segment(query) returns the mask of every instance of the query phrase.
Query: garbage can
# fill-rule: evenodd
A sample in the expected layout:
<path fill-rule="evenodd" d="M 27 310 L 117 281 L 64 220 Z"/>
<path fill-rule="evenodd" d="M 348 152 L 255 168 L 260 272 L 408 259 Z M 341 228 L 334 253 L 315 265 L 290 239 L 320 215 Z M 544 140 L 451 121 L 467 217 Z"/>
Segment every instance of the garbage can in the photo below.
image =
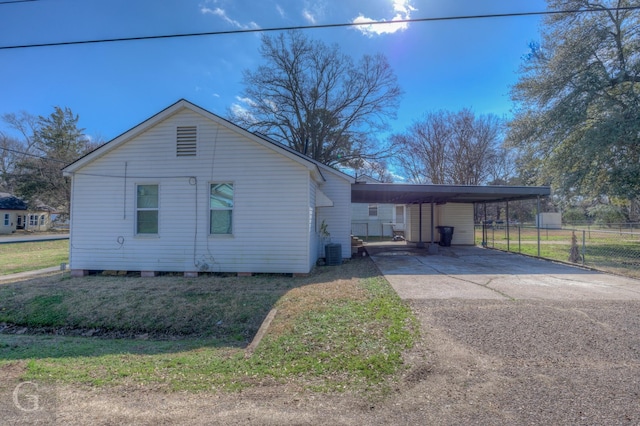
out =
<path fill-rule="evenodd" d="M 440 234 L 440 238 L 439 245 L 447 247 L 451 246 L 452 236 L 453 236 L 454 228 L 453 226 L 438 226 L 435 228 L 437 228 Z"/>

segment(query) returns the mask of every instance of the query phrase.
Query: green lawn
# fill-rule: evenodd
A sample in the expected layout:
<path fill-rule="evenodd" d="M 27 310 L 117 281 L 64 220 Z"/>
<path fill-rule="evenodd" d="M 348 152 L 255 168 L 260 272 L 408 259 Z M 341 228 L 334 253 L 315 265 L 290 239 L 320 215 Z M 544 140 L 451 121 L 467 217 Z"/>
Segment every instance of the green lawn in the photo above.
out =
<path fill-rule="evenodd" d="M 602 270 L 640 278 L 640 234 L 637 230 L 633 233 L 627 230 L 606 232 L 597 230 L 577 230 L 575 234 L 579 253 L 584 255 L 584 265 Z M 537 230 L 532 228 L 519 229 L 513 227 L 510 231 L 508 240 L 505 229 L 488 231 L 488 247 L 534 256 L 538 256 Z M 540 233 L 540 257 L 559 261 L 568 262 L 571 247 L 572 231 L 567 229 L 557 230 L 548 230 L 542 229 Z M 476 244 L 482 244 L 482 233 L 481 229 L 476 229 Z"/>
<path fill-rule="evenodd" d="M 69 240 L 56 240 L 58 241 L 34 242 L 18 243 L 0 244 L 0 275 L 10 274 L 60 265 L 62 263 L 68 263 L 69 255 Z"/>
<path fill-rule="evenodd" d="M 252 277 L 206 276 L 189 279 L 179 276 L 144 278 L 122 277 L 44 278 L 18 283 L 0 285 L 0 322 L 7 322 L 25 334 L 0 334 L 0 365 L 17 362 L 24 366 L 23 379 L 71 384 L 148 386 L 170 390 L 206 391 L 218 389 L 235 390 L 271 381 L 296 382 L 299 386 L 316 390 L 386 390 L 390 379 L 403 366 L 402 352 L 413 345 L 418 328 L 410 309 L 398 297 L 368 258 L 350 261 L 340 266 L 319 268 L 308 277 L 288 277 L 277 275 L 260 275 Z M 253 354 L 244 350 L 272 306 L 278 310 L 268 332 Z"/>

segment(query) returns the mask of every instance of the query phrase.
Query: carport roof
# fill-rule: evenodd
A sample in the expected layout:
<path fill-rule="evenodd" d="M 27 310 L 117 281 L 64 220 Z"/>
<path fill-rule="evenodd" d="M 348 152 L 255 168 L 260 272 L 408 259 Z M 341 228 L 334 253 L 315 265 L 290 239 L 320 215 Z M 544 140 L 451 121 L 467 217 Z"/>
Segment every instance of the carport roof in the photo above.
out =
<path fill-rule="evenodd" d="M 408 204 L 427 203 L 462 203 L 495 202 L 529 199 L 534 199 L 540 196 L 550 196 L 550 187 L 528 186 L 481 186 L 459 185 L 434 185 L 412 184 L 368 183 L 354 183 L 351 190 L 352 203 Z"/>

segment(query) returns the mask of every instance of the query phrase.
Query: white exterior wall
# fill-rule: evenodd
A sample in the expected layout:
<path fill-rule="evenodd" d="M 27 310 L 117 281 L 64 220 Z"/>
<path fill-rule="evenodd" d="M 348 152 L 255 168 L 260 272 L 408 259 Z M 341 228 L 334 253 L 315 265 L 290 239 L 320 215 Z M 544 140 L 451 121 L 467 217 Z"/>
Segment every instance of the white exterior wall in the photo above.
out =
<path fill-rule="evenodd" d="M 10 210 L 0 210 L 0 234 L 10 234 L 16 231 L 17 215 L 19 214 L 14 211 Z M 9 224 L 5 226 L 5 215 L 9 214 Z"/>
<path fill-rule="evenodd" d="M 438 226 L 454 226 L 454 231 L 451 245 L 474 245 L 474 217 L 473 204 L 452 203 L 448 203 L 443 205 L 437 206 L 439 221 Z M 435 234 L 439 234 L 437 230 Z"/>
<path fill-rule="evenodd" d="M 420 230 L 420 206 L 416 204 L 407 206 L 407 221 L 405 234 L 405 238 L 408 242 L 415 243 L 420 242 L 419 228 Z M 432 242 L 431 227 L 431 205 L 427 203 L 422 205 L 422 242 Z M 434 226 L 438 226 L 438 211 L 434 205 Z M 436 229 L 433 236 L 433 241 L 439 241 L 439 235 Z"/>
<path fill-rule="evenodd" d="M 389 224 L 393 222 L 395 205 L 391 204 L 377 204 L 378 208 L 378 215 L 374 217 L 369 216 L 369 204 L 365 203 L 353 203 L 351 212 L 352 230 L 352 234 L 360 236 L 366 236 L 363 232 L 368 231 L 368 236 L 392 236 L 392 230 Z"/>
<path fill-rule="evenodd" d="M 307 273 L 316 260 L 313 228 L 315 196 L 309 170 L 305 166 L 189 110 L 182 110 L 120 146 L 76 171 L 73 177 L 71 213 L 71 241 L 70 268 L 75 269 L 102 270 L 253 272 Z M 231 181 L 234 186 L 233 236 L 209 236 L 209 184 Z M 159 233 L 156 237 L 135 235 L 136 184 L 159 184 Z M 330 180 L 321 188 L 336 204 L 337 208 L 323 208 L 334 239 L 348 243 L 349 212 L 345 213 L 346 224 L 338 218 L 350 201 L 350 184 L 346 179 L 338 186 L 339 177 L 324 173 Z M 194 157 L 176 157 L 176 130 L 178 126 L 198 125 L 198 155 Z"/>
<path fill-rule="evenodd" d="M 327 225 L 331 243 L 341 244 L 342 248 L 342 258 L 351 258 L 351 240 L 350 236 L 351 220 L 351 183 L 345 179 L 323 170 L 323 176 L 327 180 L 317 187 L 333 202 L 333 206 L 329 207 L 318 207 L 316 211 L 316 232 L 318 235 L 323 219 Z M 320 243 L 321 251 L 316 257 L 325 257 L 324 248 Z"/>
<path fill-rule="evenodd" d="M 434 226 L 454 226 L 454 231 L 452 241 L 452 245 L 474 245 L 474 239 L 473 204 L 447 203 L 448 204 L 434 206 Z M 407 229 L 405 237 L 410 242 L 414 243 L 419 242 L 419 205 L 409 205 L 407 212 Z M 431 240 L 431 208 L 430 204 L 426 203 L 422 205 L 422 241 L 428 244 Z M 434 231 L 434 242 L 440 242 L 440 235 L 436 228 Z"/>

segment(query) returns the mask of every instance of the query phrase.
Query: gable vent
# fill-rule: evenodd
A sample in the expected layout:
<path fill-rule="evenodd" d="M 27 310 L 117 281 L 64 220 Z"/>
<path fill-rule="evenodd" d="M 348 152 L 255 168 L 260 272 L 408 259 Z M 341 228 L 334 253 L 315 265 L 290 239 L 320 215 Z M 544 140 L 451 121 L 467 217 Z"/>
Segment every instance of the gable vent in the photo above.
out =
<path fill-rule="evenodd" d="M 177 156 L 196 156 L 197 152 L 197 126 L 177 126 L 177 138 L 176 149 Z"/>

